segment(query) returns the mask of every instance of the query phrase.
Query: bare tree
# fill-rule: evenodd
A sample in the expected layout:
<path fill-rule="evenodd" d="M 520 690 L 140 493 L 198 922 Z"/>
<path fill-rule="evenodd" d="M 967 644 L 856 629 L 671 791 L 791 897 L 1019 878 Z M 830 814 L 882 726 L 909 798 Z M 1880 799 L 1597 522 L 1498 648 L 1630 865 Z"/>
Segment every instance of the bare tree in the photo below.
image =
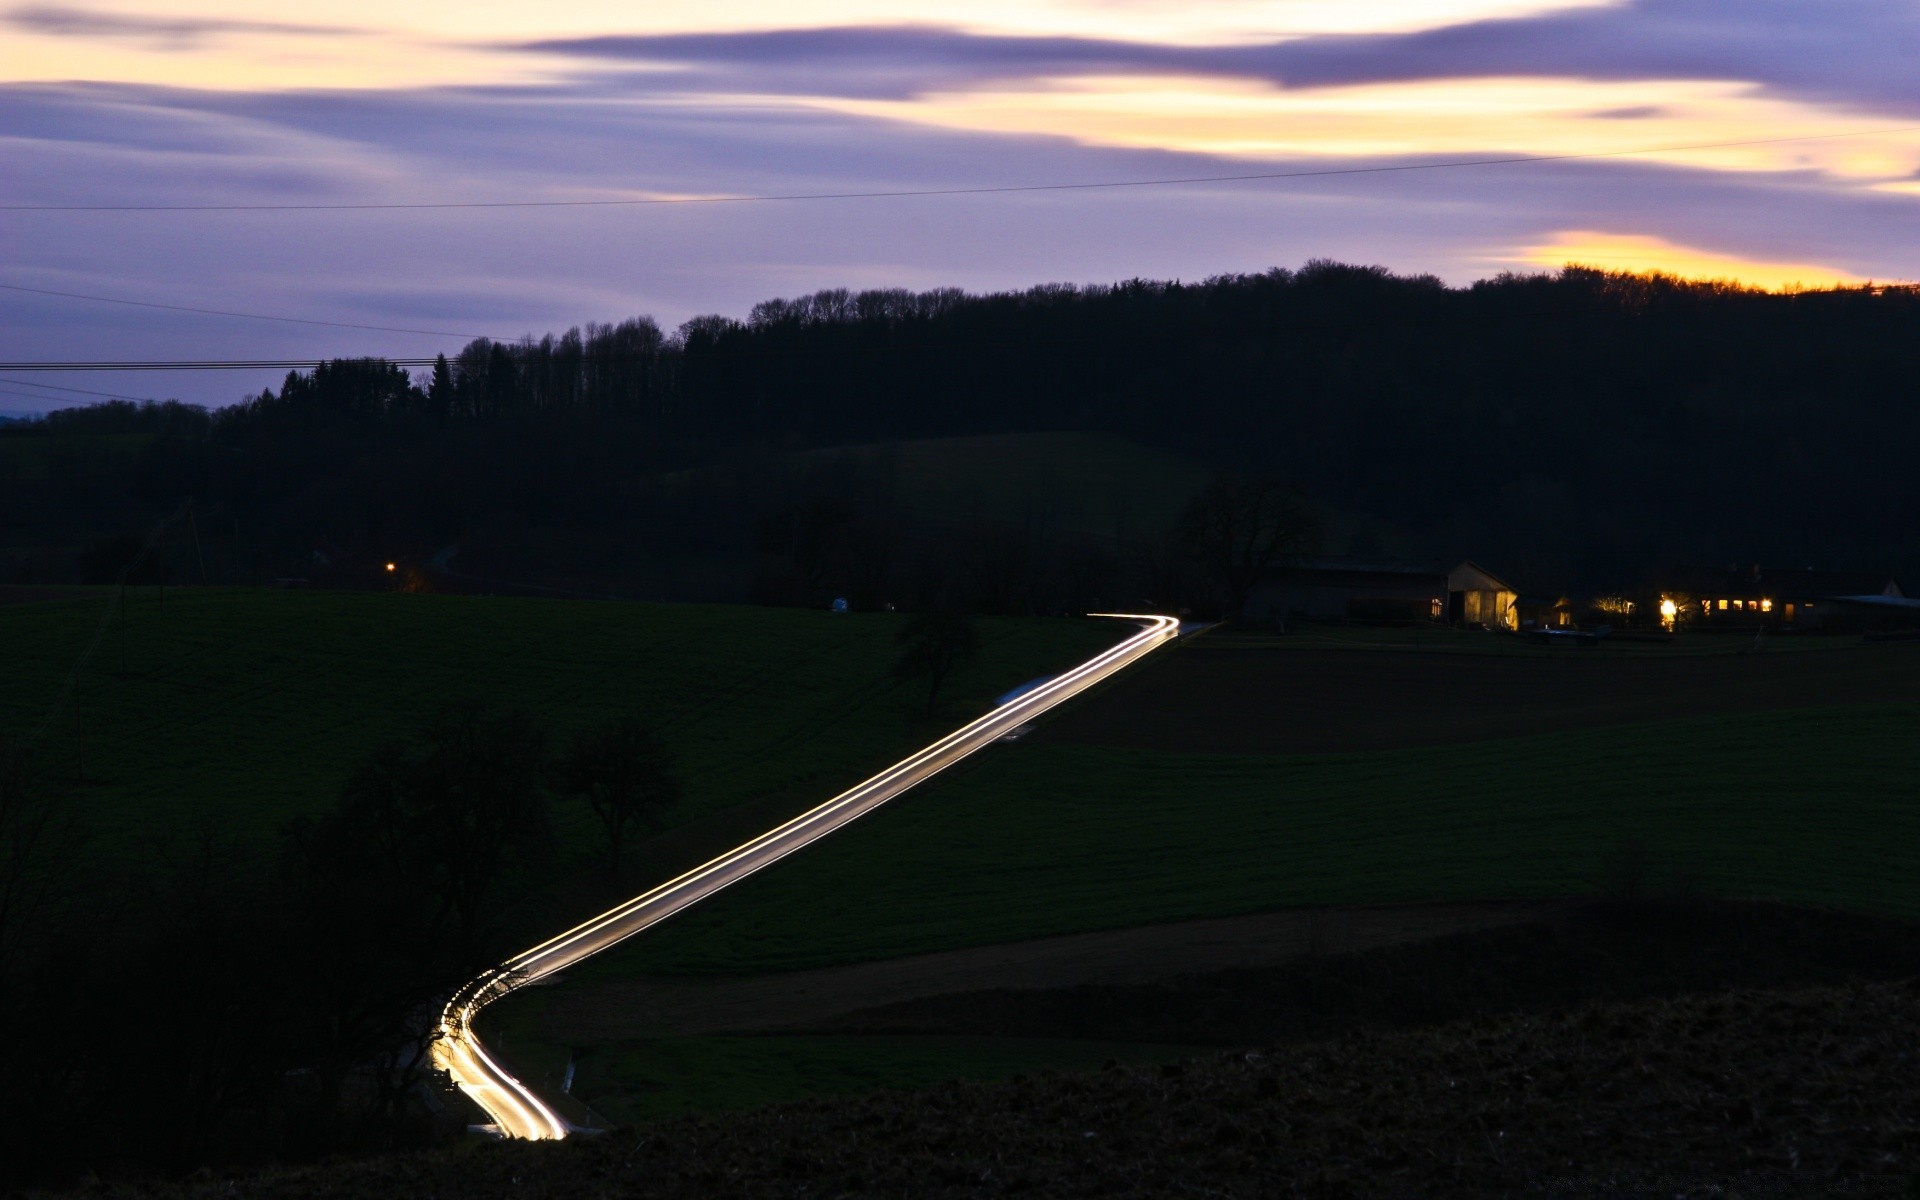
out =
<path fill-rule="evenodd" d="M 657 825 L 664 813 L 680 800 L 683 791 L 669 755 L 661 748 L 646 725 L 635 717 L 622 717 L 579 734 L 560 767 L 563 792 L 586 801 L 598 817 L 607 835 L 611 866 L 617 873 L 628 828 L 635 823 Z"/>
<path fill-rule="evenodd" d="M 1188 503 L 1176 526 L 1176 538 L 1183 548 L 1207 566 L 1225 589 L 1229 616 L 1241 613 L 1254 583 L 1266 572 L 1280 568 L 1317 548 L 1322 535 L 1321 520 L 1300 486 L 1272 475 L 1221 474 Z"/>
<path fill-rule="evenodd" d="M 551 837 L 543 780 L 547 765 L 545 736 L 528 715 L 469 705 L 452 707 L 426 723 L 416 743 L 392 742 L 377 749 L 349 778 L 338 810 L 309 833 L 322 857 L 350 869 L 357 864 L 398 874 L 429 890 L 438 902 L 434 925 L 452 916 L 465 946 L 471 946 L 490 899 L 512 866 L 547 850 Z"/>

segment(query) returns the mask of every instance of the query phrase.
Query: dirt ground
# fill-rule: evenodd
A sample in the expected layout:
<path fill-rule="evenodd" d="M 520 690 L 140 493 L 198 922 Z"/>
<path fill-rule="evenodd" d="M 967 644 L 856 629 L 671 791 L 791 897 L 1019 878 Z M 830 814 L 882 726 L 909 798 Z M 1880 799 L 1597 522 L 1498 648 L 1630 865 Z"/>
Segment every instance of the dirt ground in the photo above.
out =
<path fill-rule="evenodd" d="M 635 981 L 601 984 L 557 984 L 541 1023 L 576 1043 L 630 1037 L 642 1030 L 688 1034 L 814 1026 L 857 1011 L 934 996 L 991 989 L 1046 989 L 1088 984 L 1141 984 L 1195 973 L 1283 964 L 1311 954 L 1343 953 L 1543 920 L 1563 907 L 1555 902 L 1490 903 L 1298 910 L 1162 924 L 1018 942 L 838 967 L 738 979 Z"/>
<path fill-rule="evenodd" d="M 1164 1064 L 811 1100 L 716 1118 L 700 1116 L 561 1142 L 518 1142 L 233 1176 L 202 1172 L 178 1184 L 93 1184 L 88 1197 L 323 1200 L 435 1195 L 477 1200 L 540 1200 L 551 1197 L 1040 1196 L 1129 1200 L 1134 1197 L 1626 1197 L 1789 1196 L 1912 1197 L 1920 1180 L 1920 1079 L 1912 1055 L 1920 1038 L 1920 982 L 1777 990 L 1746 990 L 1466 1022 L 1435 1029 L 1356 1033 L 1331 1041 Z"/>
<path fill-rule="evenodd" d="M 1154 658 L 1134 673 L 1050 721 L 1035 736 L 1080 744 L 1193 753 L 1248 754 L 1348 752 L 1464 742 L 1719 713 L 1855 704 L 1920 702 L 1920 644 L 1877 644 L 1831 650 L 1714 655 L 1581 658 L 1577 649 L 1534 657 L 1421 653 L 1403 650 L 1204 649 L 1205 642 Z"/>

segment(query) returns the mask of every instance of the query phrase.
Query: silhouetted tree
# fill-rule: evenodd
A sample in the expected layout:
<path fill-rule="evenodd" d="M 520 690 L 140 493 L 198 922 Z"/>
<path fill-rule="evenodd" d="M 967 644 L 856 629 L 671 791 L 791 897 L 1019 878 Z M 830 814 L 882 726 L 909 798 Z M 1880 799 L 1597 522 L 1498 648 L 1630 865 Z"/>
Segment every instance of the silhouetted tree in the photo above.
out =
<path fill-rule="evenodd" d="M 440 353 L 436 357 L 428 387 L 425 394 L 427 413 L 436 420 L 445 420 L 453 414 L 456 402 L 456 395 L 452 372 L 446 356 Z"/>
<path fill-rule="evenodd" d="M 547 764 L 545 737 L 529 715 L 468 704 L 452 707 L 424 723 L 415 741 L 391 741 L 376 749 L 347 781 L 337 810 L 308 833 L 322 861 L 384 870 L 417 881 L 437 900 L 432 926 L 453 919 L 463 946 L 473 946 L 490 899 L 513 866 L 537 860 L 549 847 L 551 833 L 543 781 Z"/>
<path fill-rule="evenodd" d="M 1283 566 L 1318 547 L 1321 534 L 1320 520 L 1299 486 L 1274 476 L 1223 474 L 1215 478 L 1184 510 L 1177 525 L 1177 537 L 1183 548 L 1207 565 L 1225 587 L 1228 616 L 1241 613 L 1252 585 L 1267 572 Z"/>
<path fill-rule="evenodd" d="M 560 765 L 561 788 L 568 795 L 586 801 L 598 817 L 607 836 L 610 865 L 617 873 L 629 826 L 657 824 L 680 798 L 683 791 L 668 754 L 661 748 L 646 725 L 636 717 L 622 717 L 580 733 Z"/>

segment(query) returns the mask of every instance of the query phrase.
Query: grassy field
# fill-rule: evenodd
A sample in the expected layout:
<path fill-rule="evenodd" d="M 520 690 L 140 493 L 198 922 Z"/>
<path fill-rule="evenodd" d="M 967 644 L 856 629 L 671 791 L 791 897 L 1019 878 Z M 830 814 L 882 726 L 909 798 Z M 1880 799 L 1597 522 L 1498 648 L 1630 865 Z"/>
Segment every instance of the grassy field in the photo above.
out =
<path fill-rule="evenodd" d="M 1012 686 L 1078 661 L 1127 632 L 1109 623 L 1032 620 L 983 620 L 981 652 L 944 689 L 939 713 L 925 713 L 922 688 L 890 679 L 901 617 L 788 610 L 315 591 L 195 590 L 137 588 L 78 680 L 77 702 L 60 716 L 41 747 L 67 764 L 83 764 L 85 810 L 97 849 L 139 860 L 177 851 L 208 837 L 242 853 L 266 850 L 287 818 L 329 805 L 352 766 L 374 745 L 446 702 L 479 699 L 529 709 L 562 741 L 583 724 L 629 712 L 649 717 L 677 759 L 688 792 L 673 820 L 684 825 L 766 796 L 792 793 L 796 809 L 929 740 Z M 110 598 L 104 589 L 66 598 L 0 605 L 8 668 L 0 676 L 0 726 L 17 736 L 37 727 L 97 630 Z M 598 848 L 586 811 L 562 805 L 561 833 L 576 856 Z"/>
<path fill-rule="evenodd" d="M 1186 755 L 1033 741 L 993 755 L 581 970 L 590 979 L 642 973 L 743 973 L 800 968 L 1141 923 L 1300 906 L 1560 896 L 1605 891 L 1637 871 L 1648 883 L 1901 915 L 1920 915 L 1920 879 L 1911 854 L 1920 838 L 1920 705 L 1884 705 L 1703 717 L 1462 745 L 1358 754 L 1283 756 Z"/>

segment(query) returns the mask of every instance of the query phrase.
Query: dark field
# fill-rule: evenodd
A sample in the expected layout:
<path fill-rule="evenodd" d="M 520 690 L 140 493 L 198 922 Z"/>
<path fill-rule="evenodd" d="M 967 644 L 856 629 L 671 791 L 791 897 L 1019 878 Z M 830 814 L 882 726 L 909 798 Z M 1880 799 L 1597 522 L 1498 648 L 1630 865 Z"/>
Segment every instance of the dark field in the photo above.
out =
<path fill-rule="evenodd" d="M 1347 1028 L 1442 1020 L 1518 1006 L 1848 977 L 1852 969 L 1912 962 L 1920 893 L 1906 847 L 1920 843 L 1920 707 L 1910 646 L 1803 649 L 1758 655 L 1623 654 L 1584 660 L 1402 652 L 1394 647 L 1299 651 L 1208 649 L 1206 639 L 1156 658 L 1013 746 L 997 749 L 852 829 L 577 971 L 567 983 L 497 1011 L 537 1068 L 556 1073 L 568 1045 L 608 1048 L 602 1062 L 581 1061 L 580 1086 L 625 1116 L 646 1087 L 692 1087 L 724 1106 L 725 1094 L 658 1063 L 716 1057 L 714 1079 L 733 1077 L 715 1034 L 743 1030 L 874 1036 L 863 1064 L 856 1036 L 834 1046 L 844 1077 L 817 1066 L 812 1088 L 848 1091 L 878 1071 L 904 1071 L 893 1036 L 1029 1039 L 1034 1055 L 1064 1055 L 1073 1038 L 1144 1048 L 1267 1041 Z M 1567 925 L 1581 897 L 1611 896 L 1759 897 L 1876 917 L 1768 908 L 1758 927 L 1691 917 L 1674 925 Z M 1201 728 L 1240 747 L 1287 745 L 1296 717 L 1351 745 L 1398 745 L 1333 753 L 1195 754 L 1153 749 Z M 1302 973 L 1296 960 L 1372 946 L 1348 974 Z M 808 1053 L 806 1037 L 766 1041 L 773 1059 Z M 766 1083 L 742 1079 L 736 1103 L 767 1095 Z M 1141 746 L 1087 744 L 1113 727 Z M 1319 707 L 1280 682 L 1307 677 Z M 1454 744 L 1432 745 L 1436 727 L 1455 730 Z"/>
<path fill-rule="evenodd" d="M 1841 705 L 1920 702 L 1920 644 L 1786 644 L 1778 653 L 1740 653 L 1750 639 L 1701 636 L 1681 640 L 1682 653 L 1638 647 L 1597 654 L 1578 647 L 1529 650 L 1516 639 L 1477 635 L 1427 634 L 1424 650 L 1408 645 L 1357 643 L 1348 649 L 1212 648 L 1207 636 L 1116 683 L 1106 701 L 1075 707 L 1049 724 L 1049 738 L 1066 743 L 1205 754 L 1311 754 L 1441 745 L 1663 720 Z M 1496 653 L 1455 653 L 1463 644 Z"/>
<path fill-rule="evenodd" d="M 584 724 L 630 713 L 646 718 L 675 757 L 687 794 L 666 820 L 686 831 L 636 849 L 634 869 L 664 868 L 733 833 L 728 816 L 745 808 L 749 834 L 811 805 L 973 715 L 1015 684 L 1080 661 L 1126 633 L 1117 623 L 1014 619 L 982 621 L 980 655 L 955 674 L 932 717 L 924 711 L 924 688 L 891 679 L 900 617 L 758 608 L 308 591 L 157 589 L 136 588 L 77 680 L 76 698 L 48 729 L 40 749 L 80 778 L 88 836 L 96 855 L 149 862 L 213 847 L 243 858 L 270 856 L 283 823 L 331 804 L 348 773 L 373 746 L 450 702 L 477 700 L 530 710 L 559 744 Z M 96 634 L 108 605 L 109 589 L 66 589 L 60 596 L 0 589 L 23 601 L 3 607 L 7 670 L 0 672 L 0 723 L 19 733 L 38 727 Z M 569 860 L 597 854 L 597 828 L 584 807 L 561 805 L 556 815 Z"/>
<path fill-rule="evenodd" d="M 1552 898 L 1598 894 L 1625 871 L 1654 886 L 1899 915 L 1920 915 L 1920 875 L 1912 870 L 1910 847 L 1920 843 L 1920 704 L 1721 715 L 1434 747 L 1304 756 L 1201 755 L 1059 744 L 1045 735 L 1005 748 L 581 969 L 580 977 L 763 972 L 804 968 L 1130 925 L 1299 907 Z"/>
<path fill-rule="evenodd" d="M 1396 910 L 1323 910 L 1137 929 L 752 979 L 561 987 L 516 999 L 505 1045 L 535 1080 L 557 1089 L 571 1046 L 582 1047 L 572 1093 L 605 1120 L 623 1122 L 887 1086 L 922 1086 L 950 1078 L 995 1078 L 1042 1066 L 1080 1070 L 1107 1061 L 1191 1058 L 1204 1048 L 1317 1041 L 1359 1029 L 1422 1027 L 1503 1013 L 1546 1012 L 1600 1000 L 1629 1001 L 1708 993 L 1734 986 L 1762 988 L 1908 978 L 1920 973 L 1920 928 L 1907 921 L 1684 897 L 1620 898 L 1548 905 L 1446 906 Z"/>
<path fill-rule="evenodd" d="M 997 1084 L 953 1083 L 928 1091 L 807 1100 L 740 1115 L 688 1118 L 566 1143 L 508 1143 L 232 1179 L 198 1179 L 169 1189 L 93 1189 L 92 1195 L 360 1200 L 369 1195 L 741 1197 L 1026 1195 L 1112 1197 L 1317 1195 L 1321 1196 L 1910 1196 L 1920 1155 L 1920 1081 L 1911 1049 L 1920 1041 L 1920 989 L 1910 982 L 1721 993 L 1484 1019 L 1420 1031 L 1356 1032 L 1330 1042 L 1080 1074 L 1041 1073 Z"/>

